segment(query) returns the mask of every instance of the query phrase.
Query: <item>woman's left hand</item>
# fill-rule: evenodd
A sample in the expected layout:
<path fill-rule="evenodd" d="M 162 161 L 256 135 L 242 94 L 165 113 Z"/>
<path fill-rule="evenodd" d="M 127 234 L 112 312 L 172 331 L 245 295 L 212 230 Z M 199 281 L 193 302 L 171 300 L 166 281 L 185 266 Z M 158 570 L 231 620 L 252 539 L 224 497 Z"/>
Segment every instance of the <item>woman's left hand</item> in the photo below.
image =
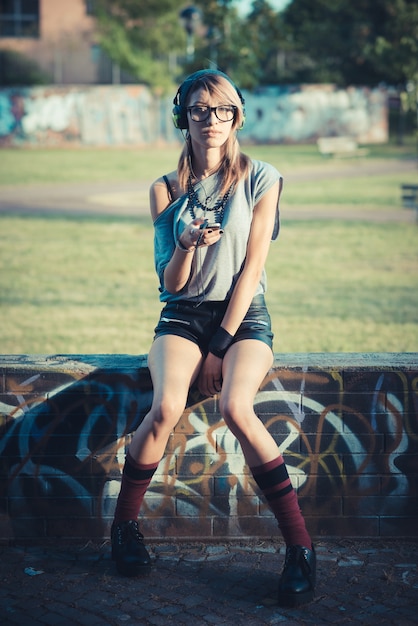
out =
<path fill-rule="evenodd" d="M 220 392 L 222 387 L 222 359 L 209 352 L 204 361 L 199 374 L 198 383 L 198 387 L 201 394 L 205 396 L 213 396 Z"/>

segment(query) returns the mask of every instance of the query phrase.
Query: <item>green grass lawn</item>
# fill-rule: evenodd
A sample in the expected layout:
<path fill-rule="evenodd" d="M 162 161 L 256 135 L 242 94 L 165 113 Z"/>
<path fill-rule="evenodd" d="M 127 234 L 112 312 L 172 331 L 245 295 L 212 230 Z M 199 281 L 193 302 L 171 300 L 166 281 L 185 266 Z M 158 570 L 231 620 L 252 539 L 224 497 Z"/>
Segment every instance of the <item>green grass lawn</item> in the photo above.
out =
<path fill-rule="evenodd" d="M 23 216 L 2 214 L 0 218 L 0 344 L 2 353 L 129 353 L 147 353 L 160 309 L 152 249 L 152 226 L 149 218 Z M 290 210 L 279 240 L 272 244 L 267 265 L 269 280 L 267 296 L 274 326 L 276 352 L 418 352 L 418 227 L 413 224 L 334 220 L 292 220 Z M 0 184 L 18 185 L 54 182 L 153 180 L 156 176 L 175 167 L 178 147 L 165 149 L 127 150 L 1 150 Z M 286 186 L 284 201 L 288 206 L 329 207 L 334 210 L 366 207 L 375 211 L 399 205 L 399 185 L 405 177 L 401 175 L 345 178 L 338 171 L 351 166 L 347 160 L 337 162 L 321 159 L 313 146 L 265 146 L 247 148 L 247 152 L 292 172 L 308 168 L 333 171 L 330 179 Z M 389 158 L 401 160 L 412 154 L 412 147 L 379 147 L 361 162 L 370 163 Z"/>
<path fill-rule="evenodd" d="M 179 153 L 179 145 L 162 147 L 150 146 L 143 148 L 107 148 L 51 149 L 43 148 L 21 149 L 0 149 L 0 185 L 10 185 L 70 182 L 131 181 L 136 180 L 151 181 L 162 173 L 175 169 Z M 360 173 L 363 163 L 391 159 L 401 160 L 416 157 L 416 148 L 413 138 L 409 138 L 403 146 L 388 144 L 381 146 L 369 146 L 369 155 L 363 159 L 329 159 L 321 156 L 315 145 L 305 145 L 285 146 L 281 145 L 243 146 L 243 151 L 255 158 L 268 161 L 274 165 L 285 175 L 309 167 L 321 172 L 328 171 L 335 173 L 357 162 Z"/>

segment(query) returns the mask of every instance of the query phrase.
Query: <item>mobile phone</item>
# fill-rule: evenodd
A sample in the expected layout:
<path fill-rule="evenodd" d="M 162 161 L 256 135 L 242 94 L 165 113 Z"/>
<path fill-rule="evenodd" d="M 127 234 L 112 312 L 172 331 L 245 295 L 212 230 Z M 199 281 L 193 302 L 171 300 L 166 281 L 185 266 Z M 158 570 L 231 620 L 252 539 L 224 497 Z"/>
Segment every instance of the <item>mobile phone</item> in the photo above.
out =
<path fill-rule="evenodd" d="M 209 223 L 203 228 L 215 230 L 219 230 L 221 228 L 221 224 L 219 223 Z"/>

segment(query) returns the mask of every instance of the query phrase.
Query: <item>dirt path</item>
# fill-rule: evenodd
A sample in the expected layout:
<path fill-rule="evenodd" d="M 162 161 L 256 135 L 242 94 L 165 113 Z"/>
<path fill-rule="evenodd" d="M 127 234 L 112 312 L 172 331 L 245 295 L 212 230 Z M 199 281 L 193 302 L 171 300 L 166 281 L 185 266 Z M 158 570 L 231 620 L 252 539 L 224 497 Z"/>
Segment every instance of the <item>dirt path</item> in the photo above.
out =
<path fill-rule="evenodd" d="M 39 185 L 0 186 L 0 213 L 27 214 L 51 214 L 105 216 L 134 217 L 149 215 L 148 202 L 149 181 L 130 182 L 66 183 L 55 183 Z M 305 168 L 295 172 L 284 173 L 287 185 L 298 184 L 306 182 L 339 178 L 348 178 L 373 176 L 404 172 L 406 182 L 418 180 L 418 163 L 413 160 L 403 161 L 383 160 L 369 163 L 362 160 L 348 163 L 344 160 L 326 160 L 324 164 Z M 400 204 L 392 209 L 384 209 L 380 212 L 349 207 L 343 208 L 339 205 L 320 207 L 322 206 L 299 207 L 283 205 L 282 219 L 302 220 L 321 219 L 355 220 L 384 222 L 407 222 L 414 223 L 417 219 L 414 211 L 403 209 Z"/>

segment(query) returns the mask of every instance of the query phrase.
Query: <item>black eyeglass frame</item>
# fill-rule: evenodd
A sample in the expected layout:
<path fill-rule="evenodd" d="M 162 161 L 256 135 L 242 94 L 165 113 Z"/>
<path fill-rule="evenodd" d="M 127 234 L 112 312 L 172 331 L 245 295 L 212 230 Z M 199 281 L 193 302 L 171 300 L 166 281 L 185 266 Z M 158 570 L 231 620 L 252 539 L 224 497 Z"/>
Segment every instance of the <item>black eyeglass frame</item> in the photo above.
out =
<path fill-rule="evenodd" d="M 197 123 L 202 123 L 208 120 L 213 111 L 217 119 L 221 122 L 228 122 L 233 121 L 236 115 L 237 109 L 238 107 L 234 105 L 219 105 L 215 107 L 211 107 L 204 105 L 195 105 L 187 107 L 187 110 L 190 114 L 191 120 Z M 192 109 L 207 109 L 207 114 L 205 118 L 198 120 L 193 118 Z M 218 114 L 218 109 L 230 109 L 232 116 L 230 119 L 226 120 L 220 118 Z"/>

